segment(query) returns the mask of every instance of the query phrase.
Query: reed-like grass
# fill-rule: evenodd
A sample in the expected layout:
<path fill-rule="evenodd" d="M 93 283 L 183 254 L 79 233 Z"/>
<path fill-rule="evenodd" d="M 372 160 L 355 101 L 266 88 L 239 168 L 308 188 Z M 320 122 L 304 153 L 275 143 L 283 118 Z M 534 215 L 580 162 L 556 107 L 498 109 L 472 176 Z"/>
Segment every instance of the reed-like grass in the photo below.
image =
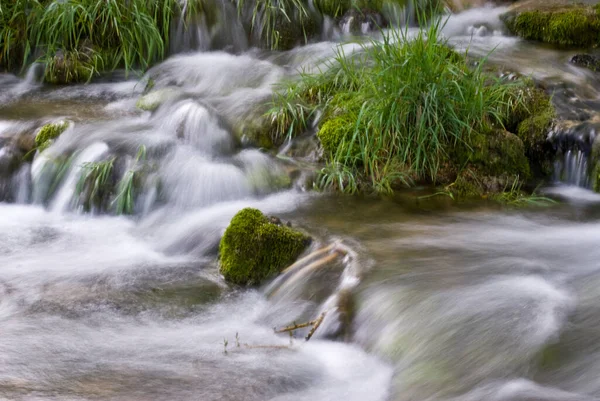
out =
<path fill-rule="evenodd" d="M 84 163 L 81 167 L 81 173 L 76 187 L 76 191 L 79 197 L 81 205 L 85 211 L 98 210 L 103 210 L 112 194 L 114 182 L 114 167 L 115 157 L 111 157 L 106 160 L 95 162 Z"/>
<path fill-rule="evenodd" d="M 110 205 L 114 208 L 116 214 L 133 214 L 134 212 L 135 200 L 141 184 L 141 178 L 144 168 L 144 163 L 146 159 L 146 149 L 143 145 L 139 147 L 133 166 L 124 174 L 117 187 L 116 194 Z"/>
<path fill-rule="evenodd" d="M 283 43 L 296 36 L 295 30 L 299 28 L 300 32 L 303 37 L 305 42 L 308 40 L 310 24 L 312 23 L 311 19 L 309 6 L 307 0 L 235 0 L 239 15 L 244 19 L 249 20 L 252 33 L 273 49 L 277 49 L 289 47 L 290 43 Z"/>
<path fill-rule="evenodd" d="M 334 66 L 324 73 L 303 76 L 275 98 L 271 114 L 279 134 L 293 135 L 296 130 L 307 128 L 319 109 L 323 115 L 318 135 L 325 149 L 326 167 L 319 182 L 324 187 L 335 187 L 351 192 L 363 186 L 381 192 L 389 192 L 394 185 L 410 183 L 412 179 L 435 181 L 441 169 L 453 159 L 457 152 L 469 152 L 474 137 L 503 126 L 511 110 L 522 101 L 514 83 L 504 82 L 484 72 L 485 59 L 471 66 L 466 56 L 456 53 L 440 36 L 443 21 L 437 20 L 411 37 L 408 30 L 393 30 L 385 33 L 380 41 L 372 41 L 364 45 L 358 54 L 347 55 L 340 51 L 333 62 Z"/>
<path fill-rule="evenodd" d="M 47 60 L 53 57 L 58 52 L 76 54 L 86 49 L 88 67 L 97 70 L 123 67 L 128 71 L 134 69 L 146 69 L 153 63 L 163 58 L 166 54 L 171 22 L 174 17 L 182 12 L 182 3 L 178 0 L 35 0 L 15 0 L 0 4 L 0 65 L 10 68 L 23 67 L 40 56 Z M 188 0 L 191 4 L 189 8 L 193 13 L 199 0 Z M 90 56 L 90 52 L 102 54 L 102 57 Z"/>

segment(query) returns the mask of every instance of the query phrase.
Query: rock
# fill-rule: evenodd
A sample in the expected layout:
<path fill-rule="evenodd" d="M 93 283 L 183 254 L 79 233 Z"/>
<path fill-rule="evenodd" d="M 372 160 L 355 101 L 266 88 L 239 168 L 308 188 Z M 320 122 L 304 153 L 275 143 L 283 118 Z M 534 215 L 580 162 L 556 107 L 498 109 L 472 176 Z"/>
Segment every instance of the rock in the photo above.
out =
<path fill-rule="evenodd" d="M 220 271 L 228 282 L 240 285 L 258 285 L 264 280 L 277 274 L 283 269 L 292 264 L 311 242 L 310 238 L 304 234 L 285 226 L 272 223 L 269 218 L 262 214 L 258 209 L 246 208 L 238 212 L 232 219 L 221 240 L 219 248 L 220 258 Z"/>
<path fill-rule="evenodd" d="M 381 14 L 368 8 L 360 10 L 358 9 L 351 9 L 346 12 L 339 23 L 341 28 L 344 33 L 359 34 L 365 34 L 379 29 L 387 25 Z"/>
<path fill-rule="evenodd" d="M 596 72 L 600 72 L 600 58 L 594 56 L 589 54 L 577 54 L 570 59 L 570 63 L 571 63 L 579 67 L 586 68 Z"/>
<path fill-rule="evenodd" d="M 501 16 L 501 18 L 510 32 L 526 39 L 535 40 L 557 45 L 561 45 L 581 47 L 591 47 L 600 44 L 600 4 L 593 5 L 589 0 L 583 3 L 572 0 L 527 0 L 518 2 L 510 7 L 509 11 Z"/>
<path fill-rule="evenodd" d="M 167 87 L 150 92 L 139 98 L 136 103 L 136 107 L 141 110 L 146 111 L 152 111 L 156 110 L 159 106 L 166 102 L 170 100 L 175 99 L 181 95 L 181 91 L 175 88 L 171 88 Z"/>
<path fill-rule="evenodd" d="M 38 152 L 41 152 L 51 145 L 53 141 L 57 138 L 68 128 L 69 124 L 67 121 L 59 121 L 61 122 L 52 123 L 42 126 L 35 136 L 35 142 Z"/>
<path fill-rule="evenodd" d="M 592 189 L 596 192 L 600 192 L 600 135 L 598 135 L 593 140 L 591 153 L 589 159 L 591 173 L 591 177 Z"/>
<path fill-rule="evenodd" d="M 0 177 L 7 177 L 11 175 L 18 168 L 21 163 L 23 154 L 14 146 L 8 145 L 0 148 Z"/>

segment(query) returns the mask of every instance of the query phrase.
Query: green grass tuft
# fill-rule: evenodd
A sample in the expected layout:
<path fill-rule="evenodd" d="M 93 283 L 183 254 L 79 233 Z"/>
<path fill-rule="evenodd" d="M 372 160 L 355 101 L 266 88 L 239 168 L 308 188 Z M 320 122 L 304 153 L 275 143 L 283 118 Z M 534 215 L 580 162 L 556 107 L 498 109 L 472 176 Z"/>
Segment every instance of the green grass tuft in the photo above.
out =
<path fill-rule="evenodd" d="M 277 130 L 281 135 L 287 126 L 287 135 L 293 135 L 296 129 L 307 127 L 316 110 L 321 110 L 324 115 L 318 135 L 324 147 L 328 166 L 321 172 L 326 176 L 318 181 L 325 187 L 334 185 L 349 191 L 359 188 L 368 188 L 380 192 L 389 192 L 395 185 L 403 185 L 413 180 L 436 182 L 440 172 L 453 158 L 458 149 L 470 154 L 472 139 L 478 134 L 484 135 L 503 125 L 514 106 L 522 102 L 522 93 L 513 89 L 520 84 L 507 83 L 483 72 L 484 59 L 473 68 L 465 57 L 454 52 L 439 36 L 443 22 L 437 21 L 413 37 L 408 37 L 407 31 L 393 31 L 383 36 L 383 41 L 367 43 L 359 54 L 347 55 L 340 51 L 330 69 L 321 74 L 303 75 L 299 82 L 290 84 L 285 92 L 276 97 L 271 115 L 277 116 Z"/>

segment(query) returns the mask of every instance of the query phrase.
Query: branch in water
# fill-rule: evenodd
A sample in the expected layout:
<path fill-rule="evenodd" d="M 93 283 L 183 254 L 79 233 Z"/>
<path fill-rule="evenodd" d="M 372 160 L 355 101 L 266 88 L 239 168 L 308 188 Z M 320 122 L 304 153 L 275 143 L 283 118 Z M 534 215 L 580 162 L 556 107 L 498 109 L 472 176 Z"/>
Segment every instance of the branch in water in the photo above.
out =
<path fill-rule="evenodd" d="M 295 330 L 312 326 L 310 331 L 305 338 L 306 341 L 310 340 L 310 339 L 314 334 L 323 321 L 327 311 L 325 311 L 316 319 L 305 323 L 299 324 L 293 324 L 292 326 L 288 326 L 278 330 L 276 328 L 274 333 L 278 333 L 291 332 Z"/>

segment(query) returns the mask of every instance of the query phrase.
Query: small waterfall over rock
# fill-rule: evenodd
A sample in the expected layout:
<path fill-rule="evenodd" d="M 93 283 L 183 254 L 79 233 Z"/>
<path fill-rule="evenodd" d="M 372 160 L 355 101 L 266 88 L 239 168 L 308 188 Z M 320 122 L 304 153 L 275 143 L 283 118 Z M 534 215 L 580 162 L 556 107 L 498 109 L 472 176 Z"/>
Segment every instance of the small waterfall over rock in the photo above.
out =
<path fill-rule="evenodd" d="M 596 144 L 597 132 L 600 125 L 592 120 L 586 121 L 567 121 L 563 120 L 558 122 L 549 134 L 549 140 L 553 143 L 557 153 L 554 169 L 554 177 L 555 181 L 584 188 L 593 189 L 594 185 L 592 177 L 596 168 L 598 148 L 600 144 Z"/>

